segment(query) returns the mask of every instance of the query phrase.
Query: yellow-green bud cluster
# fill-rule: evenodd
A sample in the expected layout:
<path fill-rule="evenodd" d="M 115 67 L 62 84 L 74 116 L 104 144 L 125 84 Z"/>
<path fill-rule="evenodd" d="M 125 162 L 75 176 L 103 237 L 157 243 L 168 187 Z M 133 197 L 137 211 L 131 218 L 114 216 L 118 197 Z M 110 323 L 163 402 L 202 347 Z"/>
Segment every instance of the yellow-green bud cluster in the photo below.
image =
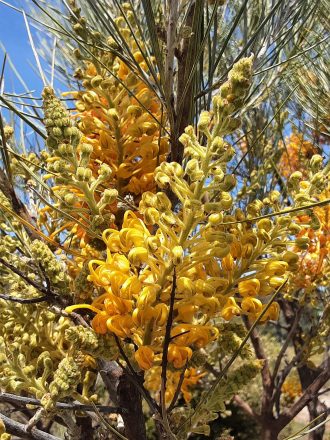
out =
<path fill-rule="evenodd" d="M 77 275 L 72 282 L 73 284 L 74 299 L 75 303 L 79 303 L 84 302 L 92 296 L 93 290 L 93 285 L 87 278 L 90 273 L 87 262 L 85 263 Z M 98 240 L 101 244 L 105 245 L 103 241 Z M 93 247 L 96 247 L 96 243 L 92 242 Z"/>
<path fill-rule="evenodd" d="M 62 327 L 67 323 L 62 318 L 55 324 L 55 314 L 41 308 L 36 311 L 35 306 L 18 304 L 1 301 L 2 311 L 0 318 L 0 347 L 3 357 L 0 362 L 0 384 L 3 389 L 9 392 L 26 392 L 40 398 L 44 395 L 48 388 L 48 383 L 59 360 L 59 350 L 61 346 L 60 342 Z M 49 353 L 52 352 L 52 359 Z"/>
<path fill-rule="evenodd" d="M 60 290 L 60 294 L 67 293 L 68 287 L 69 277 L 65 272 L 62 264 L 58 260 L 53 253 L 45 243 L 39 240 L 34 240 L 31 246 L 31 251 L 33 256 L 36 261 L 41 267 L 44 270 L 52 285 L 53 286 Z"/>
<path fill-rule="evenodd" d="M 252 74 L 252 67 L 253 57 L 249 58 L 244 58 L 237 62 L 229 73 L 228 76 L 228 80 L 220 87 L 219 94 L 213 98 L 213 109 L 215 117 L 215 124 L 217 128 L 217 132 L 221 134 L 225 133 L 228 134 L 236 130 L 240 125 L 240 118 L 234 118 L 229 116 L 240 109 L 244 102 L 251 84 Z"/>
<path fill-rule="evenodd" d="M 314 196 L 321 193 L 326 188 L 328 183 L 330 166 L 329 164 L 323 167 L 323 160 L 321 156 L 317 154 L 312 157 L 309 163 L 309 167 L 307 168 L 308 180 L 303 180 L 303 175 L 300 171 L 296 171 L 291 174 L 288 180 L 288 185 L 296 206 L 300 207 L 307 206 L 315 202 Z M 319 229 L 319 223 L 315 213 L 313 216 L 312 212 L 307 209 L 305 214 L 312 216 L 311 228 L 315 229 Z"/>
<path fill-rule="evenodd" d="M 216 388 L 214 392 L 210 402 L 212 408 L 212 402 L 216 402 L 217 396 L 227 400 L 231 398 L 254 378 L 255 378 L 262 368 L 263 364 L 263 361 L 257 360 L 245 361 L 240 367 L 239 367 L 229 373 L 225 382 L 221 382 Z"/>
<path fill-rule="evenodd" d="M 217 341 L 219 350 L 222 356 L 230 355 L 236 352 L 242 343 L 243 339 L 246 335 L 246 331 L 243 325 L 239 323 L 233 323 L 229 322 L 221 325 L 220 330 L 219 337 Z M 251 348 L 249 344 L 245 344 L 243 348 L 240 353 L 241 358 L 246 359 L 251 358 L 253 353 Z"/>
<path fill-rule="evenodd" d="M 53 381 L 50 383 L 49 388 L 51 398 L 53 401 L 70 395 L 74 391 L 75 391 L 78 384 L 81 379 L 81 369 L 79 364 L 75 360 L 72 356 L 68 356 L 60 362 L 56 371 L 55 370 Z"/>
<path fill-rule="evenodd" d="M 64 107 L 59 99 L 55 95 L 53 89 L 49 87 L 45 87 L 42 95 L 43 99 L 44 121 L 48 136 L 47 140 L 47 144 L 51 151 L 54 150 L 58 150 L 60 146 L 69 144 L 74 147 L 78 145 L 81 135 L 78 129 L 72 125 L 72 121 L 68 112 Z M 64 150 L 62 153 L 64 155 L 68 154 Z M 62 147 L 63 150 L 66 148 L 71 149 L 68 147 Z"/>
<path fill-rule="evenodd" d="M 111 334 L 103 335 L 98 334 L 91 329 L 81 326 L 77 326 L 68 328 L 65 332 L 65 339 L 74 347 L 96 358 L 100 358 L 109 360 L 113 360 L 117 358 L 118 354 L 118 348 L 116 342 Z"/>

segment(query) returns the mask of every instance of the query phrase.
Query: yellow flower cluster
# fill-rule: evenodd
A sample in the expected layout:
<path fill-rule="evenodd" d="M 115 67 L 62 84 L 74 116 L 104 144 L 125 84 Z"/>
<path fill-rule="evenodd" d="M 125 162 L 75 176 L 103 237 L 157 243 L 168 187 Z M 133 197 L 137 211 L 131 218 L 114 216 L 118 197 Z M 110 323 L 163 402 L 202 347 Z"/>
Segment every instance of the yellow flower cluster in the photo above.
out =
<path fill-rule="evenodd" d="M 284 382 L 281 389 L 282 393 L 284 394 L 286 399 L 290 402 L 292 402 L 298 397 L 302 394 L 302 389 L 301 384 L 298 377 L 294 376 L 289 376 Z"/>
<path fill-rule="evenodd" d="M 89 264 L 91 274 L 89 278 L 96 286 L 104 288 L 105 292 L 90 305 L 77 305 L 70 307 L 69 311 L 81 307 L 89 308 L 97 313 L 91 324 L 95 331 L 104 334 L 109 331 L 121 338 L 130 338 L 139 348 L 135 354 L 135 358 L 141 368 L 147 370 L 155 363 L 160 363 L 162 354 L 162 346 L 169 309 L 169 297 L 172 283 L 177 282 L 174 312 L 176 316 L 171 334 L 172 340 L 168 352 L 168 360 L 177 368 L 183 367 L 192 356 L 192 348 L 202 348 L 217 337 L 216 327 L 202 324 L 220 308 L 219 301 L 214 296 L 207 298 L 202 292 L 209 286 L 202 278 L 206 279 L 206 273 L 201 266 L 192 267 L 179 272 L 176 282 L 169 274 L 168 265 L 179 264 L 179 260 L 183 258 L 183 250 L 178 256 L 178 249 L 170 243 L 160 227 L 154 235 L 148 229 L 144 222 L 131 211 L 126 211 L 121 231 L 113 230 L 106 230 L 103 235 L 108 255 L 106 261 L 92 260 Z M 198 311 L 206 315 L 196 323 L 194 318 Z M 159 196 L 170 202 L 162 192 L 154 196 Z M 196 292 L 195 296 L 191 298 L 192 292 Z M 166 289 L 161 288 L 166 284 Z"/>
<path fill-rule="evenodd" d="M 266 219 L 260 220 L 255 227 L 246 219 L 260 214 L 265 203 L 257 200 L 249 205 L 246 216 L 241 210 L 236 210 L 235 215 L 226 215 L 233 202 L 230 192 L 235 186 L 235 176 L 226 173 L 226 165 L 233 156 L 233 148 L 220 136 L 233 130 L 238 121 L 230 115 L 239 107 L 242 94 L 247 90 L 251 73 L 251 59 L 244 59 L 234 66 L 229 78 L 213 101 L 213 114 L 202 112 L 198 125 L 199 134 L 204 134 L 207 139 L 207 147 L 201 145 L 193 127 L 188 127 L 180 139 L 184 146 L 184 167 L 177 163 L 164 162 L 156 169 L 155 179 L 159 187 L 165 189 L 169 186 L 180 202 L 181 209 L 175 213 L 165 192 L 144 192 L 139 206 L 139 215 L 129 210 L 125 212 L 121 230 L 111 229 L 104 231 L 103 238 L 107 248 L 107 260 L 92 260 L 89 264 L 90 273 L 89 280 L 105 292 L 90 304 L 79 304 L 67 308 L 69 312 L 77 308 L 88 308 L 96 313 L 91 324 L 95 331 L 103 334 L 111 332 L 124 341 L 131 341 L 136 345 L 135 359 L 141 369 L 148 370 L 162 362 L 166 323 L 171 320 L 171 331 L 167 357 L 168 362 L 176 369 L 184 367 L 191 358 L 193 351 L 205 347 L 217 338 L 218 330 L 212 323 L 213 318 L 221 316 L 228 321 L 238 315 L 247 315 L 251 321 L 257 319 L 267 306 L 261 299 L 271 294 L 285 282 L 288 270 L 294 269 L 296 260 L 291 253 L 285 252 L 285 238 L 291 218 L 273 221 Z M 274 301 L 262 317 L 262 322 L 278 318 L 279 306 Z M 277 207 L 280 194 L 274 191 L 270 196 L 268 204 Z M 216 201 L 212 202 L 212 196 L 217 193 Z"/>
<path fill-rule="evenodd" d="M 313 209 L 306 209 L 295 218 L 296 224 L 296 244 L 292 249 L 299 257 L 298 265 L 299 269 L 291 281 L 290 289 L 295 292 L 300 288 L 306 288 L 310 292 L 316 284 L 326 286 L 329 278 L 328 257 L 330 249 L 330 210 L 329 205 L 325 204 L 325 206 L 318 206 Z M 326 202 L 330 197 L 329 174 L 329 164 L 323 169 L 323 158 L 316 153 L 306 165 L 304 172 L 299 171 L 295 171 L 289 176 L 288 183 L 292 196 L 296 203 L 302 206 L 307 206 L 315 201 L 320 202 Z"/>

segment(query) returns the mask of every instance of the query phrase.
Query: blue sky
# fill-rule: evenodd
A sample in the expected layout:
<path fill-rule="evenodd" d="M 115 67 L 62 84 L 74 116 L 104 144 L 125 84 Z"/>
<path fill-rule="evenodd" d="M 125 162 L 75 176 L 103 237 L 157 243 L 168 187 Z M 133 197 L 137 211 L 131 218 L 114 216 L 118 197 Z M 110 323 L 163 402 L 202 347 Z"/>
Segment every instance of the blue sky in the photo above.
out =
<path fill-rule="evenodd" d="M 27 32 L 22 14 L 1 3 L 0 4 L 0 41 L 5 48 L 11 60 L 22 77 L 30 90 L 36 90 L 35 95 L 40 95 L 42 87 L 42 82 L 38 74 L 34 71 L 32 66 L 36 65 L 32 49 L 30 45 Z M 5 91 L 11 91 L 15 90 L 16 93 L 24 92 L 24 89 L 15 76 L 7 62 L 5 73 Z M 15 2 L 12 0 L 8 0 L 11 4 L 19 6 L 25 2 Z M 3 54 L 3 50 L 0 48 L 0 58 L 2 66 Z M 30 22 L 30 27 L 33 35 L 35 31 Z"/>

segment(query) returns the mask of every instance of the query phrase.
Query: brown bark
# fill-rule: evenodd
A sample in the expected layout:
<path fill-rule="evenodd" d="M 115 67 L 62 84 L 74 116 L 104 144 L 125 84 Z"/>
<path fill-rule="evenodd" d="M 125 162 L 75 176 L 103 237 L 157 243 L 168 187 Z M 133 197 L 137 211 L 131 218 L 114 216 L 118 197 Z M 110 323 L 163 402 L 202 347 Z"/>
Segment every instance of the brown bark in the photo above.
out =
<path fill-rule="evenodd" d="M 76 420 L 77 424 L 80 428 L 80 440 L 93 440 L 94 438 L 94 434 L 95 430 L 92 425 L 92 421 L 91 417 L 87 416 L 81 416 L 83 417 L 76 416 Z"/>
<path fill-rule="evenodd" d="M 3 414 L 0 414 L 0 418 L 3 422 L 6 428 L 6 432 L 13 435 L 18 437 L 19 439 L 34 440 L 60 440 L 59 438 L 47 433 L 40 430 L 34 427 L 32 428 L 31 432 L 28 432 L 26 426 L 8 417 Z"/>
<path fill-rule="evenodd" d="M 122 415 L 125 428 L 125 436 L 130 440 L 147 440 L 144 415 L 142 408 L 142 400 L 140 392 L 134 384 L 129 376 L 129 373 L 124 372 L 120 377 L 117 389 L 117 395 L 119 406 L 126 410 Z"/>
<path fill-rule="evenodd" d="M 261 440 L 278 440 L 279 430 L 276 421 L 267 420 L 267 418 L 264 422 L 262 426 L 261 435 Z"/>
<path fill-rule="evenodd" d="M 125 428 L 125 436 L 130 440 L 147 440 L 146 434 L 144 414 L 142 408 L 142 398 L 139 390 L 134 382 L 138 378 L 133 378 L 131 374 L 125 371 L 115 362 L 108 362 L 100 360 L 98 364 L 99 370 L 104 383 L 109 393 L 111 401 L 122 409 L 122 416 Z M 141 377 L 141 384 L 143 381 Z"/>
<path fill-rule="evenodd" d="M 272 417 L 272 413 L 273 414 L 271 401 L 273 389 L 273 383 L 270 371 L 268 359 L 261 342 L 260 335 L 255 328 L 251 333 L 250 337 L 257 359 L 263 360 L 264 362 L 261 372 L 263 388 L 263 392 L 261 404 L 261 413 L 262 417 Z M 244 319 L 245 324 L 248 331 L 251 327 L 247 319 Z"/>
<path fill-rule="evenodd" d="M 174 112 L 175 116 L 174 130 L 172 130 L 171 145 L 171 151 L 169 160 L 181 163 L 183 158 L 183 146 L 179 141 L 179 136 L 183 133 L 186 126 L 191 123 L 193 104 L 192 96 L 194 89 L 194 81 L 192 81 L 184 97 L 183 95 L 196 53 L 196 48 L 192 47 L 190 38 L 184 38 L 179 53 L 177 53 L 178 61 L 178 65 L 177 96 L 177 105 Z M 196 6 L 196 2 L 191 2 L 187 14 L 185 26 L 189 27 L 193 26 L 194 15 Z"/>

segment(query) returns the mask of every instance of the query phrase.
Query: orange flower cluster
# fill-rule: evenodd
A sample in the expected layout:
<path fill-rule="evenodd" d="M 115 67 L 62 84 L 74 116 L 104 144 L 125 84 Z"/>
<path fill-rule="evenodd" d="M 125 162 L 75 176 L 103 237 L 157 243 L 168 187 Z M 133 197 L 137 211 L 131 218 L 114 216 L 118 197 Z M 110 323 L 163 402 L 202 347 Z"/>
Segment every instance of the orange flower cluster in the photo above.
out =
<path fill-rule="evenodd" d="M 181 387 L 181 391 L 184 399 L 186 403 L 190 402 L 192 398 L 192 393 L 191 388 L 197 385 L 198 383 L 206 374 L 205 372 L 201 372 L 195 368 L 189 368 L 185 371 L 183 381 Z M 161 367 L 154 367 L 146 373 L 144 385 L 155 397 L 159 392 L 161 385 Z M 165 399 L 167 406 L 171 403 L 176 391 L 179 384 L 181 373 L 180 371 L 175 371 L 167 370 L 167 383 L 165 395 Z"/>
<path fill-rule="evenodd" d="M 161 107 L 155 93 L 133 72 L 120 60 L 115 60 L 112 67 L 120 81 L 113 77 L 109 77 L 107 71 L 99 72 L 94 64 L 89 62 L 84 73 L 84 84 L 88 84 L 88 91 L 72 93 L 76 100 L 77 114 L 79 128 L 88 139 L 93 147 L 93 151 L 91 155 L 91 167 L 95 174 L 99 163 L 106 163 L 111 167 L 119 194 L 123 196 L 128 193 L 138 195 L 146 191 L 155 189 L 153 173 L 158 164 L 164 160 L 168 150 L 167 139 L 161 135 Z M 136 51 L 134 56 L 141 69 L 147 70 L 146 64 L 140 52 Z"/>
<path fill-rule="evenodd" d="M 297 238 L 308 239 L 308 244 L 305 250 L 300 251 L 299 270 L 294 278 L 296 285 L 301 288 L 312 286 L 316 281 L 321 284 L 325 285 L 329 273 L 326 267 L 330 253 L 330 205 L 314 208 L 314 221 L 316 221 L 318 229 L 314 229 L 310 227 L 306 228 L 306 224 L 310 223 L 311 219 L 306 215 L 296 217 L 302 228 Z M 319 196 L 320 202 L 330 198 L 330 188 L 321 193 Z"/>
<path fill-rule="evenodd" d="M 293 401 L 302 394 L 302 389 L 301 384 L 298 377 L 293 376 L 289 376 L 284 382 L 281 389 L 282 393 L 284 394 L 286 399 L 287 399 L 291 402 Z"/>
<path fill-rule="evenodd" d="M 282 146 L 282 154 L 278 166 L 279 170 L 284 177 L 288 178 L 292 172 L 297 171 L 301 171 L 303 174 L 307 166 L 306 165 L 313 155 L 317 153 L 317 148 L 309 141 L 304 140 L 303 135 L 298 133 L 293 133 L 288 137 L 286 138 L 285 142 Z"/>

